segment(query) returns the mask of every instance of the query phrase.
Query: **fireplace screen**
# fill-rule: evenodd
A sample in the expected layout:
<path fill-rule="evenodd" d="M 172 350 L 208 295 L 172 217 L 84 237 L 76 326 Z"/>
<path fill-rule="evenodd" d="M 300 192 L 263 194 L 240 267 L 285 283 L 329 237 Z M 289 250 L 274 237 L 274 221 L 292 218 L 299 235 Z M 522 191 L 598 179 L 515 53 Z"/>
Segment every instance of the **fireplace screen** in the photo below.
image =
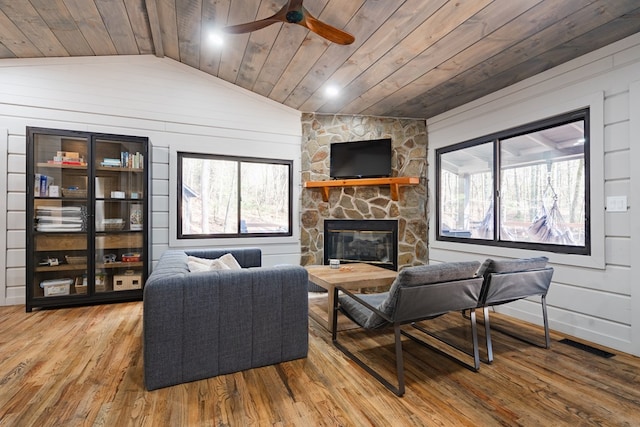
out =
<path fill-rule="evenodd" d="M 330 259 L 338 259 L 342 263 L 364 262 L 377 265 L 388 269 L 397 270 L 397 236 L 398 224 L 396 220 L 325 220 L 324 227 L 324 263 L 328 264 Z"/>

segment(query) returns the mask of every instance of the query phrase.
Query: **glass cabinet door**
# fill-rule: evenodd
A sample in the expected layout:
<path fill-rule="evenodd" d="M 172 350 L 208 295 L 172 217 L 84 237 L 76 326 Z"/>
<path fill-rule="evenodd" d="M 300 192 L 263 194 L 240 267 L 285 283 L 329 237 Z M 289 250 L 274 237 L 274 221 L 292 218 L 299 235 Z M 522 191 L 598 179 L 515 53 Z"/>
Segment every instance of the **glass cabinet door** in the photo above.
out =
<path fill-rule="evenodd" d="M 143 270 L 146 257 L 144 239 L 146 218 L 144 154 L 144 146 L 141 142 L 113 139 L 97 138 L 93 147 L 95 184 L 94 182 L 95 201 L 94 212 L 96 237 L 95 242 L 95 292 L 98 293 L 141 290 L 144 277 Z"/>
<path fill-rule="evenodd" d="M 89 213 L 87 177 L 87 161 L 89 154 L 89 140 L 83 137 L 40 134 L 34 134 L 33 139 L 33 183 L 28 183 L 30 194 L 27 201 L 34 204 L 28 211 L 34 215 L 27 219 L 32 235 L 32 279 L 27 285 L 33 298 L 51 298 L 61 296 L 87 295 L 88 217 Z"/>

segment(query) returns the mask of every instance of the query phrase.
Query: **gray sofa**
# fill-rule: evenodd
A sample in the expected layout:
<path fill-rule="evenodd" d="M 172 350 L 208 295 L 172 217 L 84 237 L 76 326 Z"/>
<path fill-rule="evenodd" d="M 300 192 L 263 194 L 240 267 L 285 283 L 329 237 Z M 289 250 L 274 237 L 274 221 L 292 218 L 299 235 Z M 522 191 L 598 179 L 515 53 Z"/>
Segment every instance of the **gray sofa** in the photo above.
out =
<path fill-rule="evenodd" d="M 291 265 L 272 267 L 261 267 L 261 251 L 257 248 L 240 248 L 242 249 L 171 250 L 164 252 L 145 285 L 143 307 L 144 380 L 146 388 L 150 390 L 305 357 L 308 351 L 308 325 L 307 272 L 303 267 Z M 238 270 L 190 272 L 187 263 L 188 255 L 213 259 L 230 252 L 243 268 Z"/>

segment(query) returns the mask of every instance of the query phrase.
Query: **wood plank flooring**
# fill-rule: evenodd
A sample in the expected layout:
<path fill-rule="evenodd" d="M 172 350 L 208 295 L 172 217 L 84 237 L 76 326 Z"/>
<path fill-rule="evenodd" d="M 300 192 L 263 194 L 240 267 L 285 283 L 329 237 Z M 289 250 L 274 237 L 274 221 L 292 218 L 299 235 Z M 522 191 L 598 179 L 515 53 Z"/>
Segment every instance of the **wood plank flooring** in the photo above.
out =
<path fill-rule="evenodd" d="M 308 358 L 148 392 L 144 389 L 141 340 L 142 326 L 142 302 L 26 312 L 22 306 L 0 307 L 0 426 L 264 426 L 432 426 L 436 425 L 533 426 L 629 426 L 640 425 L 640 359 L 620 353 L 609 359 L 557 342 L 565 336 L 553 333 L 551 350 L 538 348 L 496 332 L 494 336 L 495 361 L 492 365 L 482 364 L 480 372 L 474 373 L 437 354 L 410 341 L 405 341 L 406 394 L 402 399 L 395 396 L 348 359 L 332 345 L 329 333 L 311 320 L 309 329 L 310 343 Z M 393 379 L 394 364 L 392 338 L 388 333 L 365 334 L 361 329 L 351 329 L 340 333 L 343 343 L 374 362 L 382 373 Z M 428 327 L 453 337 L 466 338 L 467 323 L 458 313 L 424 323 Z M 542 338 L 540 329 L 495 314 L 495 323 L 516 325 L 536 339 Z"/>

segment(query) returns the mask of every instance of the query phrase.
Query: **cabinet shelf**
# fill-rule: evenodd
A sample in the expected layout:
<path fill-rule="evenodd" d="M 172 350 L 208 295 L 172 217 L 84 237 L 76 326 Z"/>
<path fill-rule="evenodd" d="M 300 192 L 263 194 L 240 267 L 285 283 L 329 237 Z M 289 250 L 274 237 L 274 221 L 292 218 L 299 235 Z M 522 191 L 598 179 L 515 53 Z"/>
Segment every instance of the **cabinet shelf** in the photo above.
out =
<path fill-rule="evenodd" d="M 144 169 L 140 168 L 120 167 L 103 166 L 100 166 L 96 167 L 97 172 L 98 171 L 120 172 L 125 172 L 140 173 L 144 172 Z"/>
<path fill-rule="evenodd" d="M 397 201 L 399 194 L 399 185 L 418 185 L 420 181 L 419 177 L 392 177 L 390 178 L 372 178 L 350 179 L 342 179 L 326 181 L 308 181 L 303 184 L 303 188 L 319 188 L 321 189 L 323 201 L 327 202 L 329 199 L 329 192 L 332 187 L 372 186 L 390 186 L 392 200 Z"/>
<path fill-rule="evenodd" d="M 87 270 L 87 264 L 61 264 L 56 266 L 40 266 L 36 268 L 36 272 L 51 272 L 66 271 Z"/>
<path fill-rule="evenodd" d="M 61 169 L 68 169 L 87 170 L 87 165 L 78 165 L 56 164 L 42 162 L 40 162 L 35 165 L 39 168 Z"/>

